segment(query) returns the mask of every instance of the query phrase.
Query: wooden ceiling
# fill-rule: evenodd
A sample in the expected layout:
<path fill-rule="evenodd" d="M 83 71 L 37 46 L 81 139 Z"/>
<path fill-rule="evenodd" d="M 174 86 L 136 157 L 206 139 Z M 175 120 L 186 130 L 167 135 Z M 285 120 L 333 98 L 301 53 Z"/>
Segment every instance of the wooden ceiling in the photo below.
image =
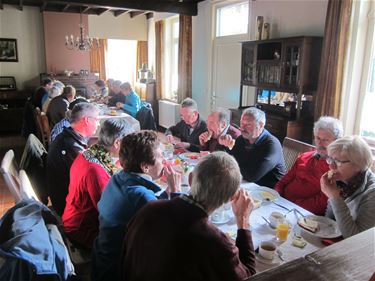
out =
<path fill-rule="evenodd" d="M 116 17 L 122 14 L 129 13 L 132 18 L 139 15 L 144 15 L 148 18 L 153 16 L 152 12 L 165 12 L 196 16 L 197 14 L 197 3 L 204 0 L 88 0 L 66 1 L 44 0 L 0 0 L 0 9 L 3 9 L 4 4 L 15 6 L 22 10 L 24 6 L 30 6 L 39 7 L 41 12 L 48 11 L 58 12 L 77 13 L 100 15 L 106 12 L 111 12 Z"/>

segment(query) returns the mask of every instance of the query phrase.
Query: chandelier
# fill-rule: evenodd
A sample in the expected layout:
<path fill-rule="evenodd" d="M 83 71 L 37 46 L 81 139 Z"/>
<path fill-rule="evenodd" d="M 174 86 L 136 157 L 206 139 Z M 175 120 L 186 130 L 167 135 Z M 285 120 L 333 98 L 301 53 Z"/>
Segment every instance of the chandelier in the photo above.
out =
<path fill-rule="evenodd" d="M 87 50 L 101 48 L 100 43 L 98 38 L 90 38 L 87 34 L 86 36 L 84 31 L 85 29 L 82 20 L 82 13 L 80 13 L 80 22 L 79 27 L 80 31 L 80 35 L 76 37 L 76 39 L 75 40 L 73 35 L 68 36 L 67 34 L 65 37 L 65 45 L 67 49 L 72 50 L 86 51 Z"/>

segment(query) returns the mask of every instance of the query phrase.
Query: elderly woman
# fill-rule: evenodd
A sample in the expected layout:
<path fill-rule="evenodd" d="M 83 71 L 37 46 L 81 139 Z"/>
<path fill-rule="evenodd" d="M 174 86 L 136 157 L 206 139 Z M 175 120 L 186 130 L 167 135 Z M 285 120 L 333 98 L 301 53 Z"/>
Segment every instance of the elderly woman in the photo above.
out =
<path fill-rule="evenodd" d="M 97 205 L 103 191 L 111 177 L 117 170 L 114 160 L 119 156 L 120 143 L 123 137 L 133 131 L 124 119 L 108 119 L 102 124 L 99 136 L 98 143 L 92 146 L 77 157 L 74 161 L 70 169 L 70 175 L 69 192 L 66 199 L 66 206 L 62 218 L 65 231 L 72 242 L 87 249 L 91 249 L 94 241 L 99 232 L 98 209 Z"/>
<path fill-rule="evenodd" d="M 251 233 L 249 229 L 249 217 L 253 207 L 253 202 L 243 189 L 239 188 L 242 179 L 238 165 L 233 157 L 224 152 L 215 152 L 203 159 L 194 170 L 190 196 L 183 195 L 170 201 L 164 201 L 153 202 L 144 207 L 130 224 L 124 243 L 124 250 L 122 264 L 122 280 L 217 280 L 243 280 L 255 273 L 255 261 Z M 238 231 L 235 243 L 208 220 L 208 216 L 228 201 L 232 201 L 232 206 L 236 219 Z"/>
<path fill-rule="evenodd" d="M 328 155 L 327 162 L 331 170 L 324 174 L 321 179 L 321 189 L 328 198 L 328 206 L 326 216 L 335 219 L 344 238 L 349 237 L 375 226 L 375 221 L 374 217 L 375 211 L 375 175 L 371 172 L 370 168 L 373 162 L 372 155 L 369 147 L 363 139 L 357 136 L 351 136 L 342 138 L 335 141 L 328 146 Z"/>
<path fill-rule="evenodd" d="M 141 131 L 126 136 L 122 139 L 120 150 L 120 160 L 123 170 L 112 177 L 103 193 L 98 205 L 99 213 L 99 234 L 94 246 L 93 261 L 93 269 L 92 280 L 119 280 L 118 271 L 121 254 L 121 249 L 126 230 L 127 224 L 142 207 L 148 202 L 162 198 L 166 199 L 179 190 L 181 178 L 180 174 L 174 172 L 170 166 L 165 166 L 165 161 L 156 133 L 152 131 Z M 166 175 L 168 187 L 165 191 L 158 196 L 161 190 L 159 186 L 152 181 L 159 178 L 164 174 Z"/>
<path fill-rule="evenodd" d="M 299 155 L 293 166 L 288 172 L 275 186 L 275 190 L 279 192 L 281 196 L 309 211 L 317 215 L 324 215 L 327 207 L 327 196 L 321 191 L 320 184 L 320 177 L 330 169 L 326 161 L 327 153 L 327 148 L 329 144 L 338 138 L 342 137 L 343 133 L 343 128 L 340 120 L 327 116 L 321 116 L 317 122 L 315 122 L 313 131 L 316 150 Z"/>

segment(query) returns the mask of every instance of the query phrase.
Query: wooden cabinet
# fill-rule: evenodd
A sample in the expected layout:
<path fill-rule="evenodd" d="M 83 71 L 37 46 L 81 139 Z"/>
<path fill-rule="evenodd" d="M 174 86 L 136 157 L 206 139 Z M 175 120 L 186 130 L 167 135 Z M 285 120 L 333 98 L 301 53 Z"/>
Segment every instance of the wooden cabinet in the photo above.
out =
<path fill-rule="evenodd" d="M 256 87 L 255 96 L 255 105 L 267 113 L 267 122 L 266 127 L 282 141 L 285 136 L 292 137 L 307 142 L 311 143 L 312 139 L 312 131 L 314 106 L 314 98 L 318 83 L 320 60 L 322 41 L 322 37 L 293 37 L 288 38 L 253 41 L 247 41 L 242 43 L 241 81 L 240 96 L 240 101 L 239 110 L 249 105 L 243 104 L 243 86 L 251 86 Z M 233 110 L 233 116 L 236 116 Z"/>

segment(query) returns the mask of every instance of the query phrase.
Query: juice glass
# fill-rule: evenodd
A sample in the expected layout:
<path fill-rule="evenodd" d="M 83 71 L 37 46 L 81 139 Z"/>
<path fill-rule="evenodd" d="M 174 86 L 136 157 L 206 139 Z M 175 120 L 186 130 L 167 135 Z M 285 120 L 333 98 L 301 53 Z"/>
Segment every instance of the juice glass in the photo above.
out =
<path fill-rule="evenodd" d="M 276 237 L 278 241 L 286 241 L 288 237 L 289 227 L 288 222 L 285 220 L 281 220 L 278 224 L 276 230 Z"/>

